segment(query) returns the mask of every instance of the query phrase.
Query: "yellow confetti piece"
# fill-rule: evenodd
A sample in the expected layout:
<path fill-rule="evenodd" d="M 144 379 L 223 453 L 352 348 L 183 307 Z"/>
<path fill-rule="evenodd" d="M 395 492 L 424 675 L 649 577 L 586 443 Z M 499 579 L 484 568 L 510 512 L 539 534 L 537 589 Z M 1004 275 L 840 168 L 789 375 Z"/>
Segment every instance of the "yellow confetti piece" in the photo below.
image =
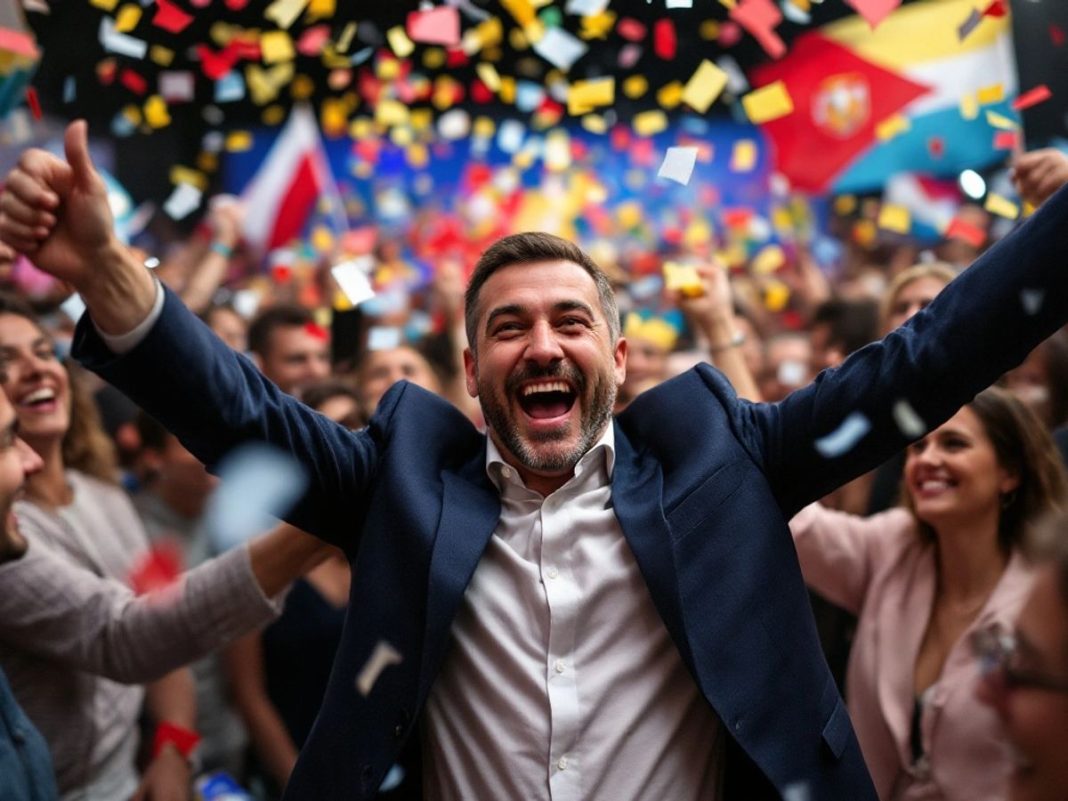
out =
<path fill-rule="evenodd" d="M 511 28 L 508 33 L 508 41 L 509 45 L 513 50 L 520 51 L 527 50 L 530 46 L 530 41 L 523 30 L 519 28 Z"/>
<path fill-rule="evenodd" d="M 991 110 L 987 110 L 985 116 L 988 123 L 993 127 L 1004 130 L 1019 130 L 1019 124 L 1014 120 Z"/>
<path fill-rule="evenodd" d="M 409 124 L 415 132 L 421 132 L 429 130 L 433 122 L 433 114 L 431 110 L 426 108 L 418 108 L 416 109 L 411 109 L 409 115 Z"/>
<path fill-rule="evenodd" d="M 695 265 L 682 264 L 666 260 L 662 267 L 665 284 L 665 288 L 669 291 L 677 291 L 687 297 L 698 297 L 705 294 L 705 288 Z"/>
<path fill-rule="evenodd" d="M 128 33 L 134 30 L 141 18 L 142 12 L 139 6 L 132 4 L 128 4 L 121 7 L 118 12 L 115 19 L 115 31 L 122 33 Z"/>
<path fill-rule="evenodd" d="M 545 168 L 552 172 L 561 172 L 571 167 L 571 148 L 569 135 L 562 129 L 555 129 L 548 134 L 545 141 L 544 158 Z"/>
<path fill-rule="evenodd" d="M 855 195 L 840 195 L 834 199 L 833 205 L 835 213 L 842 216 L 851 215 L 857 208 L 857 199 Z"/>
<path fill-rule="evenodd" d="M 878 140 L 883 142 L 888 141 L 909 130 L 911 126 L 909 119 L 899 113 L 887 118 L 876 125 L 875 133 Z"/>
<path fill-rule="evenodd" d="M 1012 220 L 1017 219 L 1020 215 L 1020 209 L 1017 204 L 1000 195 L 993 193 L 989 193 L 984 204 L 984 208 L 991 213 Z"/>
<path fill-rule="evenodd" d="M 760 250 L 752 260 L 751 268 L 754 273 L 762 275 L 766 275 L 775 272 L 786 263 L 786 257 L 782 248 L 777 245 L 772 244 L 766 246 Z"/>
<path fill-rule="evenodd" d="M 285 107 L 276 104 L 266 107 L 262 113 L 261 118 L 264 124 L 270 126 L 277 126 L 286 118 L 287 112 Z"/>
<path fill-rule="evenodd" d="M 622 86 L 624 95 L 630 99 L 637 99 L 643 96 L 648 90 L 649 86 L 648 81 L 644 75 L 632 75 L 625 79 Z"/>
<path fill-rule="evenodd" d="M 963 95 L 960 102 L 960 109 L 961 117 L 966 120 L 974 120 L 978 118 L 979 112 L 979 103 L 976 94 L 970 92 Z"/>
<path fill-rule="evenodd" d="M 90 4 L 95 7 L 103 10 L 109 12 L 113 11 L 117 3 L 117 0 L 90 0 Z"/>
<path fill-rule="evenodd" d="M 161 95 L 153 95 L 148 97 L 144 105 L 144 116 L 146 121 L 150 127 L 157 129 L 165 127 L 171 123 L 171 119 L 167 105 Z"/>
<path fill-rule="evenodd" d="M 733 146 L 729 168 L 732 172 L 739 173 L 743 173 L 751 171 L 756 166 L 758 154 L 756 143 L 752 140 L 745 139 L 736 141 Z"/>
<path fill-rule="evenodd" d="M 263 63 L 270 65 L 294 59 L 296 54 L 291 38 L 286 31 L 272 31 L 263 34 L 260 39 L 260 43 Z"/>
<path fill-rule="evenodd" d="M 304 10 L 309 0 L 276 0 L 262 13 L 265 18 L 274 22 L 279 28 L 288 29 Z"/>
<path fill-rule="evenodd" d="M 655 109 L 639 113 L 633 117 L 632 125 L 636 133 L 641 136 L 652 136 L 666 129 L 668 122 L 667 117 L 663 111 Z"/>
<path fill-rule="evenodd" d="M 581 118 L 580 123 L 584 129 L 591 133 L 599 135 L 607 133 L 608 127 L 607 121 L 602 115 L 592 114 L 587 114 Z"/>
<path fill-rule="evenodd" d="M 536 18 L 534 5 L 528 0 L 501 0 L 501 4 L 513 17 L 520 27 L 524 28 L 531 24 Z"/>
<path fill-rule="evenodd" d="M 569 87 L 567 97 L 568 113 L 575 116 L 587 114 L 595 108 L 601 106 L 612 105 L 615 100 L 615 81 L 613 77 L 608 77 L 586 81 L 577 81 Z"/>
<path fill-rule="evenodd" d="M 698 29 L 699 36 L 706 41 L 716 41 L 720 35 L 721 24 L 718 20 L 712 19 L 708 19 L 701 22 Z"/>
<path fill-rule="evenodd" d="M 409 38 L 403 26 L 395 26 L 387 31 L 386 37 L 394 53 L 400 58 L 406 58 L 414 51 L 415 47 Z"/>
<path fill-rule="evenodd" d="M 782 312 L 786 307 L 790 298 L 790 290 L 788 286 L 782 282 L 776 279 L 771 279 L 764 288 L 764 302 L 765 308 L 774 313 Z"/>
<path fill-rule="evenodd" d="M 516 100 L 517 88 L 517 83 L 514 77 L 508 76 L 502 76 L 500 89 L 498 94 L 501 102 L 508 104 L 514 104 Z"/>
<path fill-rule="evenodd" d="M 500 77 L 495 67 L 491 64 L 481 62 L 476 65 L 476 72 L 479 78 L 491 91 L 495 93 L 499 91 L 501 82 Z"/>
<path fill-rule="evenodd" d="M 234 38 L 235 28 L 227 23 L 220 21 L 214 22 L 209 30 L 209 36 L 215 44 L 221 47 L 225 47 Z"/>
<path fill-rule="evenodd" d="M 127 105 L 122 111 L 123 116 L 135 126 L 139 126 L 143 119 L 142 113 L 140 107 L 133 105 Z"/>
<path fill-rule="evenodd" d="M 182 165 L 174 165 L 170 168 L 169 177 L 170 181 L 173 185 L 177 185 L 185 183 L 193 186 L 202 191 L 206 191 L 208 187 L 208 179 L 206 175 L 201 172 Z"/>
<path fill-rule="evenodd" d="M 405 104 L 393 99 L 381 99 L 377 105 L 375 111 L 375 122 L 380 125 L 388 127 L 398 125 L 403 125 L 407 123 L 409 118 L 409 112 L 408 108 Z"/>
<path fill-rule="evenodd" d="M 218 158 L 216 154 L 205 151 L 201 151 L 196 158 L 196 164 L 198 169 L 205 173 L 213 173 L 217 171 L 218 167 Z"/>
<path fill-rule="evenodd" d="M 998 83 L 984 87 L 977 90 L 977 100 L 980 105 L 987 105 L 1002 102 L 1004 99 L 1004 88 L 1002 84 Z"/>
<path fill-rule="evenodd" d="M 606 39 L 615 26 L 617 16 L 615 12 L 606 10 L 598 14 L 581 17 L 580 37 L 585 40 L 600 39 Z"/>
<path fill-rule="evenodd" d="M 783 81 L 779 80 L 751 92 L 742 97 L 743 107 L 749 120 L 755 124 L 765 123 L 785 116 L 793 112 L 794 108 L 792 100 Z"/>
<path fill-rule="evenodd" d="M 683 240 L 685 246 L 692 248 L 707 244 L 712 241 L 713 232 L 709 224 L 703 220 L 696 220 L 687 227 L 684 233 Z"/>
<path fill-rule="evenodd" d="M 393 81 L 399 78 L 401 74 L 402 63 L 399 59 L 385 58 L 377 60 L 375 67 L 376 76 L 384 81 Z"/>
<path fill-rule="evenodd" d="M 429 150 L 423 143 L 414 144 L 407 148 L 406 153 L 406 158 L 408 165 L 414 169 L 421 169 L 428 166 L 430 159 Z"/>
<path fill-rule="evenodd" d="M 704 114 L 720 95 L 727 84 L 728 80 L 727 73 L 707 59 L 702 61 L 683 89 L 681 100 L 699 113 Z"/>
<path fill-rule="evenodd" d="M 657 93 L 657 102 L 662 108 L 670 110 L 678 106 L 682 100 L 683 86 L 680 81 L 676 80 L 662 86 Z"/>
<path fill-rule="evenodd" d="M 227 134 L 224 143 L 224 149 L 229 152 L 241 152 L 249 150 L 252 146 L 253 140 L 251 133 L 247 131 L 232 131 Z"/>
<path fill-rule="evenodd" d="M 160 45 L 152 45 L 149 50 L 149 58 L 155 63 L 161 66 L 166 67 L 170 66 L 173 61 L 174 55 L 174 51 Z"/>
<path fill-rule="evenodd" d="M 1037 206 L 1028 201 L 1024 201 L 1023 206 L 1023 216 L 1027 217 L 1033 214 L 1037 210 Z"/>
<path fill-rule="evenodd" d="M 911 220 L 909 210 L 903 206 L 891 204 L 886 204 L 881 207 L 878 218 L 878 227 L 885 230 L 902 234 L 908 234 L 911 228 Z"/>
<path fill-rule="evenodd" d="M 297 100 L 304 100 L 308 99 L 314 94 L 315 88 L 314 80 L 309 76 L 301 74 L 296 76 L 290 84 L 290 93 L 293 98 Z"/>
<path fill-rule="evenodd" d="M 616 211 L 617 220 L 622 228 L 626 230 L 637 228 L 641 223 L 643 219 L 644 211 L 641 205 L 634 201 L 630 201 L 619 206 Z"/>
<path fill-rule="evenodd" d="M 624 323 L 624 335 L 631 340 L 640 340 L 658 347 L 666 351 L 672 350 L 677 340 L 678 333 L 675 328 L 663 319 L 655 317 L 646 320 L 636 313 L 630 312 L 626 317 Z"/>
<path fill-rule="evenodd" d="M 437 47 L 430 47 L 425 50 L 422 58 L 423 66 L 429 69 L 439 69 L 444 66 L 446 59 L 446 54 L 443 48 Z"/>
<path fill-rule="evenodd" d="M 336 138 L 344 135 L 348 126 L 348 112 L 347 105 L 343 99 L 335 98 L 327 98 L 322 102 L 320 110 L 320 120 L 324 135 Z"/>
<path fill-rule="evenodd" d="M 336 48 L 339 53 L 343 53 L 348 50 L 357 31 L 357 23 L 350 21 L 344 27 L 341 34 L 337 39 Z"/>
<path fill-rule="evenodd" d="M 310 0 L 307 7 L 306 14 L 306 19 L 310 22 L 314 22 L 321 19 L 330 18 L 334 16 L 336 12 L 336 0 Z"/>

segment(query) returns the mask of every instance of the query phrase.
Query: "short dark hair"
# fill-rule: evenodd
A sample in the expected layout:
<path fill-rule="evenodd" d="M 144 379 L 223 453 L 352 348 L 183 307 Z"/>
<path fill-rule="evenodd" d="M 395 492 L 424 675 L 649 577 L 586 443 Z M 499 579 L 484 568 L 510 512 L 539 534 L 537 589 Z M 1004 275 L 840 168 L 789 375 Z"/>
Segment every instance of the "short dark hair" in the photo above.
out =
<path fill-rule="evenodd" d="M 482 254 L 474 269 L 465 294 L 465 324 L 469 345 L 474 353 L 477 333 L 477 307 L 481 288 L 493 273 L 500 269 L 511 265 L 555 261 L 567 261 L 578 265 L 590 275 L 596 285 L 601 307 L 609 328 L 612 343 L 616 342 L 620 334 L 620 319 L 614 292 L 608 277 L 586 252 L 570 241 L 545 232 L 525 232 L 504 237 L 493 244 Z"/>
<path fill-rule="evenodd" d="M 834 298 L 819 305 L 813 315 L 811 326 L 826 325 L 828 329 L 828 345 L 841 349 L 845 356 L 860 349 L 878 338 L 879 318 L 879 308 L 877 302 L 870 300 L 854 300 Z"/>
<path fill-rule="evenodd" d="M 276 329 L 283 328 L 304 327 L 315 322 L 311 312 L 304 307 L 294 304 L 278 304 L 270 307 L 258 314 L 251 323 L 248 330 L 248 346 L 250 351 L 257 354 L 262 358 L 267 357 L 272 335 Z"/>

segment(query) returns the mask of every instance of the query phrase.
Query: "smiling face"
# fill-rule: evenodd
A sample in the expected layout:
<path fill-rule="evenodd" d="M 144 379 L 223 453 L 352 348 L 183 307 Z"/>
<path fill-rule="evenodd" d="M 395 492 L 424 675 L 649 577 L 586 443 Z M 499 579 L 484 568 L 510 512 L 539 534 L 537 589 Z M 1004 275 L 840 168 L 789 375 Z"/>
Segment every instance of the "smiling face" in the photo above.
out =
<path fill-rule="evenodd" d="M 946 285 L 945 281 L 933 276 L 922 276 L 901 286 L 889 307 L 885 327 L 884 333 L 888 333 L 902 325 L 917 313 L 931 303 Z"/>
<path fill-rule="evenodd" d="M 984 681 L 976 688 L 979 698 L 994 708 L 1002 722 L 1013 751 L 1014 765 L 1010 783 L 1011 801 L 1068 801 L 1068 760 L 1064 757 L 1068 749 L 1068 693 L 1032 686 L 1006 687 L 1004 683 Z M 1016 626 L 1017 655 L 1013 666 L 1021 670 L 1046 677 L 1068 688 L 1068 612 L 1058 586 L 1054 568 L 1047 566 L 1040 570 Z"/>
<path fill-rule="evenodd" d="M 595 443 L 610 420 L 616 393 L 625 376 L 626 342 L 621 338 L 614 343 L 593 279 L 581 266 L 565 260 L 503 266 L 490 276 L 480 290 L 476 318 L 475 352 L 465 352 L 466 387 L 473 397 L 478 397 L 494 440 L 506 460 L 520 471 L 525 480 L 549 479 L 549 485 L 559 486 L 569 477 L 579 458 Z"/>
<path fill-rule="evenodd" d="M 3 383 L 3 389 L 13 406 L 18 417 L 21 436 L 39 452 L 45 452 L 47 445 L 62 440 L 70 426 L 71 395 L 69 375 L 56 356 L 51 338 L 31 320 L 15 314 L 3 313 L 0 317 L 0 356 L 6 365 L 6 377 Z"/>
<path fill-rule="evenodd" d="M 0 393 L 0 563 L 17 558 L 26 551 L 27 543 L 19 530 L 12 506 L 18 498 L 27 476 L 39 470 L 42 464 L 40 457 L 17 435 L 18 421 L 14 410 L 6 396 Z"/>
<path fill-rule="evenodd" d="M 969 521 L 989 520 L 991 515 L 996 522 L 1000 509 L 1001 497 L 1018 487 L 1019 480 L 999 464 L 995 450 L 978 417 L 970 408 L 964 407 L 948 421 L 909 448 L 905 468 L 905 482 L 917 517 L 937 530 L 940 524 L 958 524 Z"/>

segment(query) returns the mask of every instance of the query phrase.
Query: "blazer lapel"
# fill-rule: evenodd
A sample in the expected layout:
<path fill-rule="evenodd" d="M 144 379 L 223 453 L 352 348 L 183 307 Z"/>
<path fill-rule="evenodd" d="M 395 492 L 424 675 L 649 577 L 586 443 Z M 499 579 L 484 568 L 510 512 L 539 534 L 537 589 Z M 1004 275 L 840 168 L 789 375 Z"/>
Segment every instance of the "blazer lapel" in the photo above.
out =
<path fill-rule="evenodd" d="M 654 459 L 636 453 L 620 426 L 615 427 L 616 460 L 612 478 L 612 500 L 615 513 L 648 587 L 656 608 L 684 659 L 692 666 L 692 655 L 686 639 L 678 588 L 677 573 L 670 531 L 663 512 L 662 495 L 663 476 L 659 463 Z"/>
<path fill-rule="evenodd" d="M 442 512 L 433 545 L 428 578 L 426 618 L 420 685 L 420 700 L 424 699 L 447 646 L 452 623 L 469 582 L 500 517 L 500 499 L 484 471 L 484 448 L 482 455 L 459 472 L 443 471 Z"/>

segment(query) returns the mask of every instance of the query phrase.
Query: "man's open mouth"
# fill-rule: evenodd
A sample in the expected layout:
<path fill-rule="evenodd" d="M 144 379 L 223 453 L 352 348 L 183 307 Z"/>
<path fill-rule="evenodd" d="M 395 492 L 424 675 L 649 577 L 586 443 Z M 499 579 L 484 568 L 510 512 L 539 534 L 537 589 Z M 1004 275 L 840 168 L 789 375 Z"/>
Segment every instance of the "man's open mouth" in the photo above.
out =
<path fill-rule="evenodd" d="M 560 417 L 568 413 L 571 409 L 576 399 L 576 394 L 568 383 L 560 380 L 547 380 L 529 384 L 521 388 L 518 393 L 519 404 L 525 413 L 533 419 L 550 419 Z"/>

